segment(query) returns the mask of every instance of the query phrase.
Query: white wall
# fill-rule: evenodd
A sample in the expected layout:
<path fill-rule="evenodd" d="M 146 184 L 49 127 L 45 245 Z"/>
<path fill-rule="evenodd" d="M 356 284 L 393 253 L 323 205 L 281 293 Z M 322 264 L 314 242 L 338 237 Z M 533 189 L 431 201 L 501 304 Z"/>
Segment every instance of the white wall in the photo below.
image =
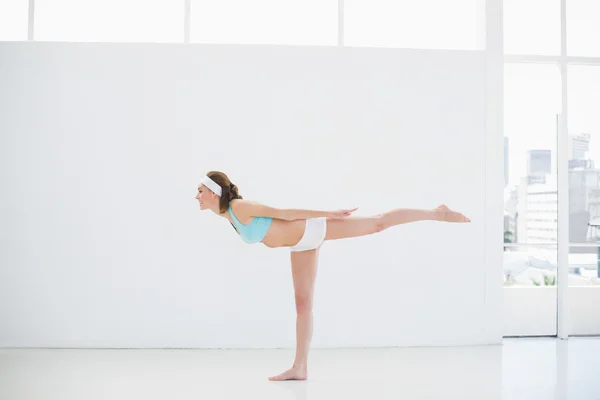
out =
<path fill-rule="evenodd" d="M 486 181 L 485 145 L 485 56 L 484 52 L 264 46 L 0 43 L 1 203 L 0 346 L 95 347 L 294 347 L 295 316 L 288 250 L 243 244 L 227 221 L 200 211 L 194 198 L 198 181 L 206 170 L 219 169 L 229 174 L 244 196 L 276 206 L 326 209 L 359 206 L 358 216 L 400 207 L 431 208 L 443 202 L 471 217 L 472 224 L 449 224 L 429 221 L 401 226 L 374 236 L 326 243 L 322 250 L 316 289 L 314 347 L 435 345 L 499 343 L 500 315 L 488 315 L 497 299 L 486 298 L 486 273 L 501 276 L 501 265 L 485 265 Z"/>

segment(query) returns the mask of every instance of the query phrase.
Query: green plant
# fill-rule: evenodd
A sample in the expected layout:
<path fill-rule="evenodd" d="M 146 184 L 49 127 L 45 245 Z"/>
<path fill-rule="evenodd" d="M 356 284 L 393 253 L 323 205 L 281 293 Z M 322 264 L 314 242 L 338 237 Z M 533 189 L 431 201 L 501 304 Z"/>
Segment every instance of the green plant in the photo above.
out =
<path fill-rule="evenodd" d="M 555 286 L 556 284 L 556 276 L 552 276 L 547 275 L 543 276 L 543 283 L 540 281 L 533 279 L 532 280 L 533 285 L 538 286 Z"/>
<path fill-rule="evenodd" d="M 513 233 L 510 231 L 505 231 L 504 234 L 504 243 L 512 243 L 513 241 Z M 504 251 L 508 250 L 507 249 L 507 246 L 504 246 Z"/>
<path fill-rule="evenodd" d="M 509 274 L 510 275 L 507 275 L 505 280 L 504 281 L 504 286 L 513 286 L 516 282 L 515 278 L 513 276 Z"/>
<path fill-rule="evenodd" d="M 544 284 L 547 286 L 555 286 L 556 284 L 556 276 L 551 276 L 548 275 L 544 276 Z"/>

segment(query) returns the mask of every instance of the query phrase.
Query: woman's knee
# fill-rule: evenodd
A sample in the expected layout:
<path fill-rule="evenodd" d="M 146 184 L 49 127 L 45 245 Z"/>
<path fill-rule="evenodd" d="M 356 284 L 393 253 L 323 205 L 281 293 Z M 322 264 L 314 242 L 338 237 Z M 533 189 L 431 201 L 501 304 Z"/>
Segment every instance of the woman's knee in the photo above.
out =
<path fill-rule="evenodd" d="M 309 313 L 312 312 L 312 300 L 311 296 L 302 294 L 303 295 L 296 295 L 295 297 L 295 301 L 297 314 Z"/>
<path fill-rule="evenodd" d="M 375 221 L 374 222 L 374 233 L 377 233 L 382 231 L 388 228 L 388 223 L 385 214 L 379 214 L 374 217 Z"/>

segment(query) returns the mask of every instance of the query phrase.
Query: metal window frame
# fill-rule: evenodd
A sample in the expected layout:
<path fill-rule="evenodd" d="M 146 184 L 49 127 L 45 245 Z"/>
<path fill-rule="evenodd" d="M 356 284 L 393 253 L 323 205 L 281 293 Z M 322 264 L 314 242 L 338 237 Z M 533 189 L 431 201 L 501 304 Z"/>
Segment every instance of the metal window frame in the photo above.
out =
<path fill-rule="evenodd" d="M 567 0 L 561 0 L 561 18 L 560 22 L 561 28 L 561 46 L 560 55 L 534 55 L 504 54 L 504 63 L 556 64 L 559 69 L 561 77 L 561 113 L 558 117 L 557 158 L 558 179 L 557 186 L 558 202 L 557 206 L 558 218 L 557 227 L 558 237 L 556 243 L 531 244 L 527 243 L 520 243 L 506 244 L 505 247 L 544 247 L 553 246 L 557 248 L 557 332 L 556 336 L 561 339 L 567 339 L 572 335 L 569 317 L 568 265 L 569 249 L 573 247 L 600 247 L 600 245 L 591 243 L 569 243 L 569 192 L 568 169 L 568 123 L 569 119 L 568 84 L 568 67 L 572 65 L 600 66 L 600 57 L 567 56 Z"/>
<path fill-rule="evenodd" d="M 29 0 L 28 17 L 28 41 L 33 41 L 34 39 L 34 28 L 35 6 L 35 0 Z"/>

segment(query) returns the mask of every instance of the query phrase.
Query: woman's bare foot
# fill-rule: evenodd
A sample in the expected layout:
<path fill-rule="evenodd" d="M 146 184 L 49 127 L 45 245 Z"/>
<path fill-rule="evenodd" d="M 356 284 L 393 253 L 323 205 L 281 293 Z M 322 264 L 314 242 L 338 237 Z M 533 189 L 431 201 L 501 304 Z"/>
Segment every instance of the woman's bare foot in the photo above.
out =
<path fill-rule="evenodd" d="M 472 222 L 469 218 L 458 212 L 454 211 L 450 209 L 444 204 L 440 205 L 435 210 L 439 212 L 440 217 L 440 221 L 451 222 L 456 222 L 465 223 Z"/>
<path fill-rule="evenodd" d="M 270 377 L 269 378 L 270 381 L 274 381 L 297 380 L 307 380 L 307 369 L 299 367 L 293 367 L 279 375 Z"/>

